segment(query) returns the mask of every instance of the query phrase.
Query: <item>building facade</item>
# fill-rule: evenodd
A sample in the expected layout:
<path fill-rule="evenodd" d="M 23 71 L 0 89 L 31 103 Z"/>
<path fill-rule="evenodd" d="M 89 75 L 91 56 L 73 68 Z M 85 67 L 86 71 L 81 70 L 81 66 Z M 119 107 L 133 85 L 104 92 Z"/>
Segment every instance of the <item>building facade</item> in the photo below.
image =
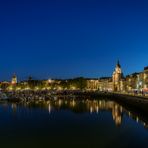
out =
<path fill-rule="evenodd" d="M 124 83 L 125 80 L 124 80 L 122 71 L 121 66 L 119 62 L 119 60 L 117 63 L 114 71 L 112 77 L 105 77 L 97 79 L 87 80 L 87 89 L 90 90 L 108 91 L 123 91 L 124 89 L 124 85 L 125 81 Z"/>
<path fill-rule="evenodd" d="M 148 67 L 145 67 L 143 71 L 139 73 L 134 73 L 130 75 L 129 74 L 126 78 L 126 91 L 131 92 L 135 91 L 138 92 L 143 92 L 147 93 L 148 91 Z"/>
<path fill-rule="evenodd" d="M 120 64 L 119 61 L 118 61 L 113 72 L 113 73 L 112 77 L 104 78 L 95 79 L 87 80 L 87 89 L 90 90 L 108 91 L 121 92 L 141 92 L 148 93 L 148 67 L 145 67 L 143 71 L 138 73 L 135 73 L 128 75 L 125 77 L 123 75 L 122 69 Z"/>

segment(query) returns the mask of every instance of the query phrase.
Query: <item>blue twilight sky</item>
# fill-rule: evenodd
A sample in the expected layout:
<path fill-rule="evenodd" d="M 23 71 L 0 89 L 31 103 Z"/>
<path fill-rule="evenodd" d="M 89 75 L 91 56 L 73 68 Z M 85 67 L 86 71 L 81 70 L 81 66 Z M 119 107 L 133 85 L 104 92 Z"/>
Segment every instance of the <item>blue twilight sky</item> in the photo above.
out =
<path fill-rule="evenodd" d="M 1 56 L 0 61 L 0 80 L 9 80 L 14 72 L 16 73 L 20 79 L 24 79 L 31 75 L 35 78 L 39 78 L 39 79 L 51 77 L 52 78 L 71 78 L 79 76 L 90 77 L 110 76 L 111 75 L 117 60 L 120 59 L 124 74 L 128 74 L 137 71 L 142 71 L 144 66 L 148 65 L 148 0 L 0 0 L 0 52 Z"/>

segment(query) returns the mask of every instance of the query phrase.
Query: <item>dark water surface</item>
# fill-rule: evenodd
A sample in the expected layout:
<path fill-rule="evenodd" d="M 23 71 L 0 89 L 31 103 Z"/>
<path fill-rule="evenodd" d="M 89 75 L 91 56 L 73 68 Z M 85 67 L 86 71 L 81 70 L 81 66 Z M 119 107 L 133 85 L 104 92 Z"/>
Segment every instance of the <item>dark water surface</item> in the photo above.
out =
<path fill-rule="evenodd" d="M 124 108 L 116 103 L 112 101 L 98 100 L 84 100 L 78 101 L 70 99 L 63 100 L 57 100 L 53 101 L 29 103 L 20 104 L 0 103 L 0 146 L 3 148 L 11 147 L 18 148 L 23 148 L 21 147 L 30 148 L 48 147 L 55 148 L 107 148 L 130 148 L 135 147 L 148 148 L 148 137 L 147 120 L 142 116 Z"/>

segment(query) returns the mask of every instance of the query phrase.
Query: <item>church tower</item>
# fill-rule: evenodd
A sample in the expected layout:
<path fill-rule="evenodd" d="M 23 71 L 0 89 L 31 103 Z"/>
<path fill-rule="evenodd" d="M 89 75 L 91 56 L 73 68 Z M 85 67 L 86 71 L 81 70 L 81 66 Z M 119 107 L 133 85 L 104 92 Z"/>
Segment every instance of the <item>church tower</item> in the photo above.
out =
<path fill-rule="evenodd" d="M 121 68 L 121 66 L 119 62 L 119 60 L 116 65 L 115 69 L 113 73 L 112 79 L 113 83 L 113 91 L 121 91 L 121 87 L 123 86 L 121 86 L 123 75 Z"/>
<path fill-rule="evenodd" d="M 15 73 L 12 78 L 11 84 L 14 85 L 18 84 L 17 83 L 17 77 Z"/>

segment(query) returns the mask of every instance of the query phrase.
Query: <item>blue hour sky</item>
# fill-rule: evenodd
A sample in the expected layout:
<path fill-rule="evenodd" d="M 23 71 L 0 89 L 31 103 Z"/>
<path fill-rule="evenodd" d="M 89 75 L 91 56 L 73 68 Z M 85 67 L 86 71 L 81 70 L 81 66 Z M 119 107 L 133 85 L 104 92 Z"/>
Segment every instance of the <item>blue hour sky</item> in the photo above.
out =
<path fill-rule="evenodd" d="M 89 77 L 111 76 L 118 58 L 120 60 L 124 74 L 128 74 L 137 71 L 142 71 L 144 66 L 148 66 L 148 0 L 0 0 L 0 52 L 1 56 L 0 61 L 0 80 L 10 80 L 13 73 L 16 73 L 20 79 L 24 79 L 31 75 L 35 78 L 41 79 L 46 78 L 71 78 L 80 76 Z"/>

